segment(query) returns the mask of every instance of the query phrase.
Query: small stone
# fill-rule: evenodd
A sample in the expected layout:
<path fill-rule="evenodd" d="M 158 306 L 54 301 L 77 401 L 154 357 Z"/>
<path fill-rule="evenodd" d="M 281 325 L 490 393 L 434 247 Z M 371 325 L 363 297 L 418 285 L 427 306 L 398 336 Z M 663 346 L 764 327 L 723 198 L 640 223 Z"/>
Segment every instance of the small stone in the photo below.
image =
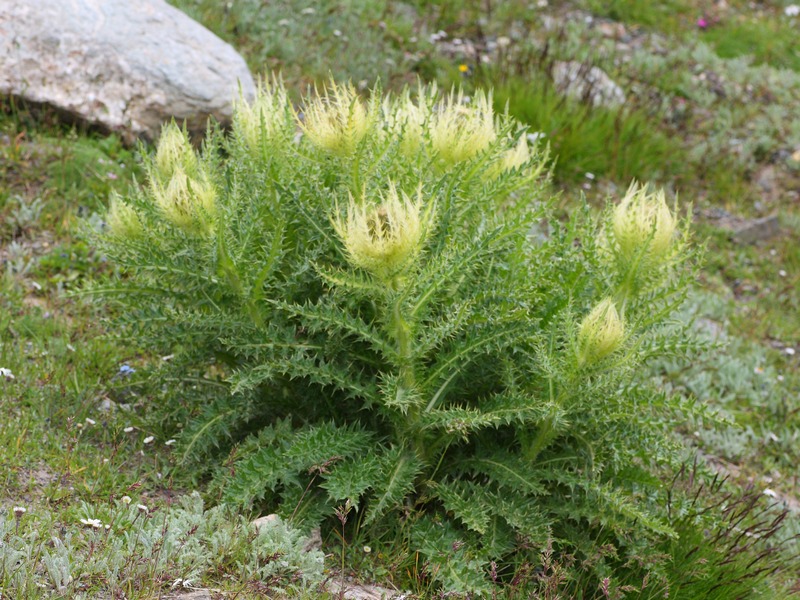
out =
<path fill-rule="evenodd" d="M 322 544 L 321 532 L 320 528 L 314 528 L 310 533 L 303 547 L 304 552 L 311 552 L 317 550 L 321 550 Z"/>
<path fill-rule="evenodd" d="M 251 522 L 251 526 L 256 530 L 257 534 L 262 528 L 271 526 L 280 521 L 280 517 L 276 514 L 270 514 L 265 516 L 258 518 Z"/>
<path fill-rule="evenodd" d="M 334 597 L 349 600 L 389 600 L 403 596 L 401 592 L 375 585 L 361 584 L 348 580 L 342 582 L 337 580 L 331 583 L 331 591 Z"/>
<path fill-rule="evenodd" d="M 776 236 L 780 233 L 780 225 L 777 215 L 771 215 L 771 216 L 745 221 L 737 225 L 733 231 L 733 240 L 738 243 L 743 244 L 749 244 L 770 239 Z"/>

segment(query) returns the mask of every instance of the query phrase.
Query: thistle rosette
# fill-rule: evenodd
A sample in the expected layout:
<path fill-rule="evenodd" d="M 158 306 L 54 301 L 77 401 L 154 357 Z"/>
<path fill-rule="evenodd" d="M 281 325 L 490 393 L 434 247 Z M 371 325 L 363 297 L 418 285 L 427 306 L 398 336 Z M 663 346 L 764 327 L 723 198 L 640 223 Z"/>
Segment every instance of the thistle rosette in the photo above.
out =
<path fill-rule="evenodd" d="M 617 310 L 613 300 L 606 298 L 596 305 L 581 322 L 578 333 L 578 360 L 580 365 L 586 365 L 598 363 L 618 350 L 624 342 L 625 336 L 625 327 L 624 322 Z"/>
<path fill-rule="evenodd" d="M 306 105 L 302 119 L 298 119 L 300 126 L 305 134 L 314 145 L 337 156 L 351 156 L 372 127 L 375 112 L 361 101 L 351 84 L 341 85 L 331 82 L 317 97 Z"/>
<path fill-rule="evenodd" d="M 351 196 L 346 219 L 338 218 L 333 221 L 334 228 L 344 244 L 350 263 L 369 272 L 384 283 L 391 284 L 415 262 L 420 253 L 431 218 L 432 207 L 424 208 L 420 187 L 415 200 L 410 199 L 404 192 L 399 192 L 394 184 L 390 182 L 387 191 L 383 193 L 379 204 L 371 205 L 365 200 L 358 204 Z"/>
<path fill-rule="evenodd" d="M 488 149 L 497 138 L 491 94 L 478 91 L 471 103 L 466 103 L 462 90 L 456 93 L 452 91 L 432 115 L 430 126 L 430 138 L 432 149 L 447 167 L 471 159 Z"/>

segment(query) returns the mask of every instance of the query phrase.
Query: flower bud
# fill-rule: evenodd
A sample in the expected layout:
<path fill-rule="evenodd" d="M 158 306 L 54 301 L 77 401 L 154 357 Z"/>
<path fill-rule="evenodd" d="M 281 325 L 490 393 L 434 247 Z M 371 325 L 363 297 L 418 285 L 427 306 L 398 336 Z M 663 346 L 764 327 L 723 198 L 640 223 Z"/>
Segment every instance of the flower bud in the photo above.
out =
<path fill-rule="evenodd" d="M 417 155 L 425 142 L 425 126 L 430 114 L 430 109 L 432 98 L 436 93 L 436 86 L 434 85 L 427 89 L 420 84 L 417 104 L 413 102 L 407 90 L 397 102 L 387 98 L 384 108 L 386 116 L 386 128 L 388 133 L 395 138 L 399 138 L 399 150 L 405 157 L 413 157 Z"/>
<path fill-rule="evenodd" d="M 614 239 L 621 256 L 629 261 L 640 255 L 643 264 L 658 264 L 668 255 L 676 227 L 676 221 L 667 205 L 663 189 L 648 194 L 647 187 L 633 184 L 613 213 L 612 226 Z"/>
<path fill-rule="evenodd" d="M 155 191 L 155 199 L 167 219 L 183 229 L 190 230 L 198 230 L 203 233 L 209 233 L 213 228 L 213 220 L 216 214 L 216 190 L 204 174 L 197 178 L 188 177 L 182 169 L 177 168 L 166 187 L 157 187 Z"/>
<path fill-rule="evenodd" d="M 494 116 L 491 96 L 479 91 L 471 104 L 464 104 L 463 90 L 457 93 L 451 92 L 433 116 L 430 127 L 431 144 L 433 149 L 442 161 L 449 166 L 472 158 L 489 148 L 497 137 L 494 122 Z"/>
<path fill-rule="evenodd" d="M 163 127 L 156 150 L 155 165 L 158 178 L 163 182 L 168 182 L 177 168 L 186 172 L 192 174 L 198 170 L 198 160 L 185 132 L 172 122 Z"/>
<path fill-rule="evenodd" d="M 233 125 L 234 129 L 254 153 L 261 147 L 262 141 L 280 139 L 286 128 L 286 110 L 289 105 L 284 87 L 281 83 L 277 82 L 271 86 L 267 84 L 259 86 L 255 100 L 251 105 L 243 98 L 239 98 L 234 105 L 234 112 Z"/>
<path fill-rule="evenodd" d="M 581 323 L 578 335 L 578 351 L 580 364 L 595 363 L 610 355 L 620 347 L 624 340 L 624 323 L 619 315 L 613 302 L 610 298 L 606 298 L 594 307 Z"/>
<path fill-rule="evenodd" d="M 531 155 L 527 140 L 525 136 L 521 136 L 516 145 L 502 153 L 494 164 L 489 167 L 487 174 L 490 179 L 494 179 L 504 173 L 519 168 L 527 163 L 530 159 Z"/>
<path fill-rule="evenodd" d="M 307 104 L 304 113 L 304 118 L 300 125 L 304 132 L 315 146 L 339 156 L 348 156 L 353 154 L 372 124 L 373 116 L 364 105 L 351 85 L 338 85 L 333 82 L 325 88 L 323 94 Z"/>
<path fill-rule="evenodd" d="M 359 205 L 351 198 L 346 221 L 335 220 L 333 224 L 338 234 L 343 241 L 349 257 L 353 264 L 370 272 L 383 281 L 388 281 L 403 271 L 419 254 L 430 212 L 421 215 L 422 201 L 420 188 L 416 201 L 412 201 L 405 193 L 399 194 L 394 184 L 390 183 L 388 190 L 381 198 L 382 202 L 376 206 Z"/>
<path fill-rule="evenodd" d="M 118 194 L 113 193 L 110 198 L 110 203 L 108 212 L 106 216 L 106 222 L 111 233 L 116 236 L 129 238 L 136 237 L 141 234 L 143 229 L 142 224 L 135 210 L 130 206 L 124 202 Z"/>

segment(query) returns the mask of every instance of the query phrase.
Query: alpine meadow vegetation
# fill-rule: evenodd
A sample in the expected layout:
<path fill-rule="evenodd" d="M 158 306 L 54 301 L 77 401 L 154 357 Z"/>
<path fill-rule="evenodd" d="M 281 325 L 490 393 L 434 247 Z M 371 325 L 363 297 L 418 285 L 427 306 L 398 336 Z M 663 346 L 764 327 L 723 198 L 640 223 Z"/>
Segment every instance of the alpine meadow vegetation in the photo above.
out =
<path fill-rule="evenodd" d="M 183 467 L 208 478 L 219 502 L 257 511 L 275 510 L 298 528 L 340 523 L 346 536 L 377 547 L 403 548 L 424 561 L 427 577 L 451 591 L 479 593 L 551 549 L 590 564 L 595 591 L 611 572 L 636 562 L 658 575 L 664 547 L 678 535 L 670 522 L 663 483 L 686 457 L 675 425 L 709 416 L 702 406 L 659 391 L 649 384 L 641 366 L 652 357 L 685 358 L 691 347 L 687 325 L 672 318 L 696 276 L 696 253 L 688 240 L 688 220 L 667 204 L 663 191 L 633 183 L 620 203 L 596 215 L 585 206 L 566 217 L 557 212 L 549 181 L 546 148 L 529 145 L 525 129 L 508 116 L 495 114 L 489 93 L 444 92 L 422 85 L 386 99 L 378 89 L 365 101 L 347 84 L 331 83 L 295 109 L 279 81 L 264 84 L 254 102 L 238 101 L 230 133 L 212 127 L 199 153 L 176 124 L 166 125 L 155 155 L 145 160 L 146 181 L 130 196 L 114 198 L 104 226 L 89 235 L 120 272 L 116 282 L 89 290 L 119 306 L 117 327 L 147 349 L 174 356 L 152 375 L 175 392 L 159 411 L 165 426 L 174 426 Z"/>

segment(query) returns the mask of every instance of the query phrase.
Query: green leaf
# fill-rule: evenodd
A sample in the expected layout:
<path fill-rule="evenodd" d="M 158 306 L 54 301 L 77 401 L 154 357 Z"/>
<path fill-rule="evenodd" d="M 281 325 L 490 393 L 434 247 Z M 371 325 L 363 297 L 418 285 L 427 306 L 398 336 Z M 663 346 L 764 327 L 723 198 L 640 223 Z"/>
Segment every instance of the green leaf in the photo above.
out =
<path fill-rule="evenodd" d="M 466 437 L 468 433 L 489 427 L 498 427 L 515 423 L 521 424 L 538 422 L 548 414 L 549 406 L 538 402 L 535 398 L 523 395 L 509 394 L 501 394 L 484 401 L 479 401 L 477 407 L 453 407 L 439 410 L 435 409 L 423 414 L 421 422 L 423 429 L 441 429 L 448 433 L 456 433 Z"/>
<path fill-rule="evenodd" d="M 520 457 L 509 452 L 500 451 L 484 456 L 477 456 L 463 461 L 458 465 L 464 469 L 475 474 L 482 474 L 487 476 L 502 487 L 520 493 L 535 495 L 542 495 L 547 493 L 547 488 L 543 483 L 546 470 L 536 468 Z"/>
<path fill-rule="evenodd" d="M 333 466 L 331 472 L 326 475 L 321 487 L 328 491 L 328 496 L 332 501 L 349 500 L 357 509 L 361 496 L 378 481 L 382 464 L 382 455 L 368 450 L 366 455 L 354 457 Z"/>
<path fill-rule="evenodd" d="M 481 534 L 486 533 L 491 519 L 491 513 L 487 503 L 488 497 L 482 487 L 469 482 L 449 481 L 432 485 L 434 495 L 441 500 L 446 510 L 453 513 L 468 528 Z"/>
<path fill-rule="evenodd" d="M 380 472 L 379 478 L 373 487 L 374 493 L 371 499 L 365 520 L 366 524 L 372 523 L 388 511 L 400 505 L 406 496 L 414 489 L 415 479 L 422 470 L 423 465 L 418 458 L 401 447 L 396 447 L 389 450 L 381 457 Z"/>

